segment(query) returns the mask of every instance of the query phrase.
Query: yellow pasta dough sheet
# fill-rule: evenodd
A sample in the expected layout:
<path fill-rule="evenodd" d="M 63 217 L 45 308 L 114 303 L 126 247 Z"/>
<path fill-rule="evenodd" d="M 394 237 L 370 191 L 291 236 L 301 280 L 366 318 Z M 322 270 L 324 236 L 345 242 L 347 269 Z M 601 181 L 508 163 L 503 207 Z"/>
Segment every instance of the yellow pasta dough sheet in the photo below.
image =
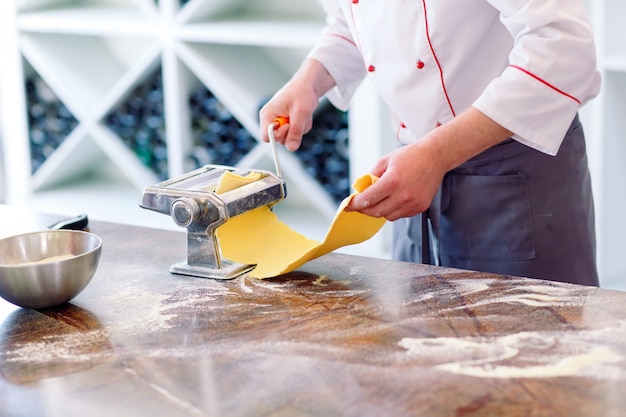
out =
<path fill-rule="evenodd" d="M 226 259 L 239 263 L 257 265 L 254 269 L 248 273 L 249 277 L 262 279 L 279 275 L 292 271 L 309 261 L 344 246 L 360 243 L 374 236 L 387 221 L 383 218 L 375 218 L 359 212 L 348 212 L 344 210 L 356 194 L 364 190 L 378 179 L 374 176 L 367 174 L 356 180 L 353 186 L 355 192 L 343 200 L 339 207 L 323 242 L 309 239 L 293 230 L 279 219 L 268 207 L 261 207 L 230 219 L 216 230 L 222 256 Z M 259 173 L 253 173 L 247 176 L 240 176 L 227 170 L 222 176 L 216 189 L 217 194 L 229 191 L 261 178 Z"/>

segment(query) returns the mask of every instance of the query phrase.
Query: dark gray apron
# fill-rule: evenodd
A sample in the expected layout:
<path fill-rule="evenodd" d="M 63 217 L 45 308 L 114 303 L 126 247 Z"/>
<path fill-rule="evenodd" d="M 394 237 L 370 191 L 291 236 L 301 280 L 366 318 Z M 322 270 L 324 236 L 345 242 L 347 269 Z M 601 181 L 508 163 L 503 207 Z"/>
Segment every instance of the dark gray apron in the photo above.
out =
<path fill-rule="evenodd" d="M 394 221 L 392 257 L 397 260 L 426 263 L 472 270 L 598 286 L 595 252 L 596 248 L 593 199 L 587 161 L 584 132 L 577 116 L 566 135 L 557 156 L 549 156 L 510 139 L 482 153 L 447 174 L 427 214 Z M 424 228 L 431 233 L 421 233 Z"/>

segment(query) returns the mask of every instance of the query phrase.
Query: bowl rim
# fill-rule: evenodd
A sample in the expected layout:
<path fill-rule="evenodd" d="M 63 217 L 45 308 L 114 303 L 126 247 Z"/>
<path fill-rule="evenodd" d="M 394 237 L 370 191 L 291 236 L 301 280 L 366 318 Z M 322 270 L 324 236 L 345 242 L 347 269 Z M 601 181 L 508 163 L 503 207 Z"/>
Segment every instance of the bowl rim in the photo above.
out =
<path fill-rule="evenodd" d="M 31 268 L 35 265 L 48 265 L 56 263 L 75 259 L 89 255 L 100 250 L 102 246 L 102 238 L 94 233 L 78 230 L 60 229 L 51 230 L 42 230 L 23 233 L 4 237 L 0 239 L 0 245 L 5 241 L 22 237 L 34 235 L 51 234 L 73 234 L 94 237 L 97 243 L 95 247 L 91 249 L 66 259 L 49 261 L 47 262 L 39 262 L 35 264 L 31 263 L 13 264 L 0 263 L 0 269 L 9 268 Z"/>

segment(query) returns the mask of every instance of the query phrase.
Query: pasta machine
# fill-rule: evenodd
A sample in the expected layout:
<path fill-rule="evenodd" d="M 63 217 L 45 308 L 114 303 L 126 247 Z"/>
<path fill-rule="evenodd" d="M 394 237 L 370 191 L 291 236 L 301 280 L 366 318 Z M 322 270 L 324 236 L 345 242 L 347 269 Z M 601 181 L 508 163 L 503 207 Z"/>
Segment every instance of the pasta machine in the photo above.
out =
<path fill-rule="evenodd" d="M 249 170 L 220 165 L 207 165 L 176 178 L 169 179 L 145 188 L 140 203 L 140 207 L 171 216 L 176 225 L 187 229 L 187 260 L 171 265 L 170 272 L 179 274 L 218 279 L 231 279 L 251 270 L 255 266 L 235 263 L 222 259 L 216 234 L 217 228 L 231 218 L 262 206 L 272 207 L 286 197 L 286 185 L 281 176 L 273 130 L 280 123 L 275 121 L 268 129 L 277 173 L 261 170 Z M 227 170 L 239 175 L 244 176 L 252 172 L 259 173 L 261 178 L 233 190 L 218 194 L 215 191 L 220 178 Z"/>

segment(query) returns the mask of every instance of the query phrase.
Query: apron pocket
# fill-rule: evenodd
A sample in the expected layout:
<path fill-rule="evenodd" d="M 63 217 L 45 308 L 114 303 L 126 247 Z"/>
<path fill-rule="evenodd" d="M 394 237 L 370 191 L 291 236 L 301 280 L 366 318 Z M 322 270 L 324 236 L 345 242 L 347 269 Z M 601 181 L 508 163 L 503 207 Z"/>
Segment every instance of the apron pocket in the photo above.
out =
<path fill-rule="evenodd" d="M 450 173 L 444 183 L 443 195 L 446 195 L 446 204 L 441 209 L 439 249 L 441 255 L 467 260 L 494 261 L 517 261 L 534 259 L 535 251 L 529 194 L 525 175 L 521 173 L 509 175 L 497 176 L 463 175 Z"/>

